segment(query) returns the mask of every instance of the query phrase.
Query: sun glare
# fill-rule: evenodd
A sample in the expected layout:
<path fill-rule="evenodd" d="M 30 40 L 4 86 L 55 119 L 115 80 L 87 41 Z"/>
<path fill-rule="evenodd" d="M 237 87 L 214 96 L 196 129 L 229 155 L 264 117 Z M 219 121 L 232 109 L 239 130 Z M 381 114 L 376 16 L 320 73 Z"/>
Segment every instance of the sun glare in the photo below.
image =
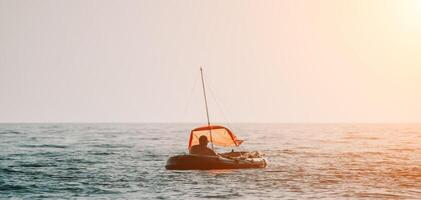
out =
<path fill-rule="evenodd" d="M 394 4 L 394 6 L 395 12 L 397 16 L 399 21 L 403 24 L 406 31 L 421 31 L 421 1 L 417 0 L 412 0 L 410 1 L 397 1 L 400 3 Z"/>

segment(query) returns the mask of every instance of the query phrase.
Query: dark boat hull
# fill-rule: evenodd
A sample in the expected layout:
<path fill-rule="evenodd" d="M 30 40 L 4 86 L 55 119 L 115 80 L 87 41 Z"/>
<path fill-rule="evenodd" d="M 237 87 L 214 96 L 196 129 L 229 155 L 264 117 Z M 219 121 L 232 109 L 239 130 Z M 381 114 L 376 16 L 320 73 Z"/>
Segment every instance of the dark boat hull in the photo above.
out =
<path fill-rule="evenodd" d="M 169 158 L 165 167 L 168 170 L 201 170 L 224 169 L 242 169 L 259 168 L 263 168 L 267 166 L 265 158 L 254 158 L 240 159 L 228 158 L 212 156 L 188 155 L 178 155 Z"/>

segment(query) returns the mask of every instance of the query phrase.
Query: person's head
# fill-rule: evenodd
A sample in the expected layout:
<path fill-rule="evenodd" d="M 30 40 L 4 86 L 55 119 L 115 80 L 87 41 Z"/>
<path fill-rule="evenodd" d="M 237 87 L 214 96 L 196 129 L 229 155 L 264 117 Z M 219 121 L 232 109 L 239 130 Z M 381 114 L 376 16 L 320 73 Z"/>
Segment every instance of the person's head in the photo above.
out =
<path fill-rule="evenodd" d="M 205 146 L 207 146 L 208 142 L 208 140 L 206 136 L 203 135 L 199 137 L 199 144 Z"/>

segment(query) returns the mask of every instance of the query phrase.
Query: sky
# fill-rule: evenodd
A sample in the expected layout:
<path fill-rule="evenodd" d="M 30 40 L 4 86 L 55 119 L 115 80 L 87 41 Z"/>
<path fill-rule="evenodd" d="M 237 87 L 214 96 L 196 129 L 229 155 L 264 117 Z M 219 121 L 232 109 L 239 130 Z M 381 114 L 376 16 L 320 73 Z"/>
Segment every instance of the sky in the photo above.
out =
<path fill-rule="evenodd" d="M 144 1 L 40 0 L 26 1 L 0 0 L 0 122 L 206 122 L 199 67 L 203 66 L 208 95 L 211 122 L 302 123 L 421 123 L 421 1 L 402 0 L 388 1 L 365 0 L 251 1 L 242 0 L 224 1 L 164 1 L 158 0 Z"/>

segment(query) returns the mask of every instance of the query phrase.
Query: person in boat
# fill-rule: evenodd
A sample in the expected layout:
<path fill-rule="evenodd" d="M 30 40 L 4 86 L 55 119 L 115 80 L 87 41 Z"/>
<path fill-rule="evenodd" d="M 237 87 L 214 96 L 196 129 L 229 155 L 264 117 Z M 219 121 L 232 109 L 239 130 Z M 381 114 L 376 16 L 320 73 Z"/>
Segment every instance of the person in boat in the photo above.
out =
<path fill-rule="evenodd" d="M 199 137 L 199 144 L 197 145 L 192 146 L 190 150 L 190 154 L 202 155 L 211 156 L 217 156 L 217 154 L 211 149 L 207 147 L 207 146 L 209 142 L 206 136 L 203 135 Z"/>

